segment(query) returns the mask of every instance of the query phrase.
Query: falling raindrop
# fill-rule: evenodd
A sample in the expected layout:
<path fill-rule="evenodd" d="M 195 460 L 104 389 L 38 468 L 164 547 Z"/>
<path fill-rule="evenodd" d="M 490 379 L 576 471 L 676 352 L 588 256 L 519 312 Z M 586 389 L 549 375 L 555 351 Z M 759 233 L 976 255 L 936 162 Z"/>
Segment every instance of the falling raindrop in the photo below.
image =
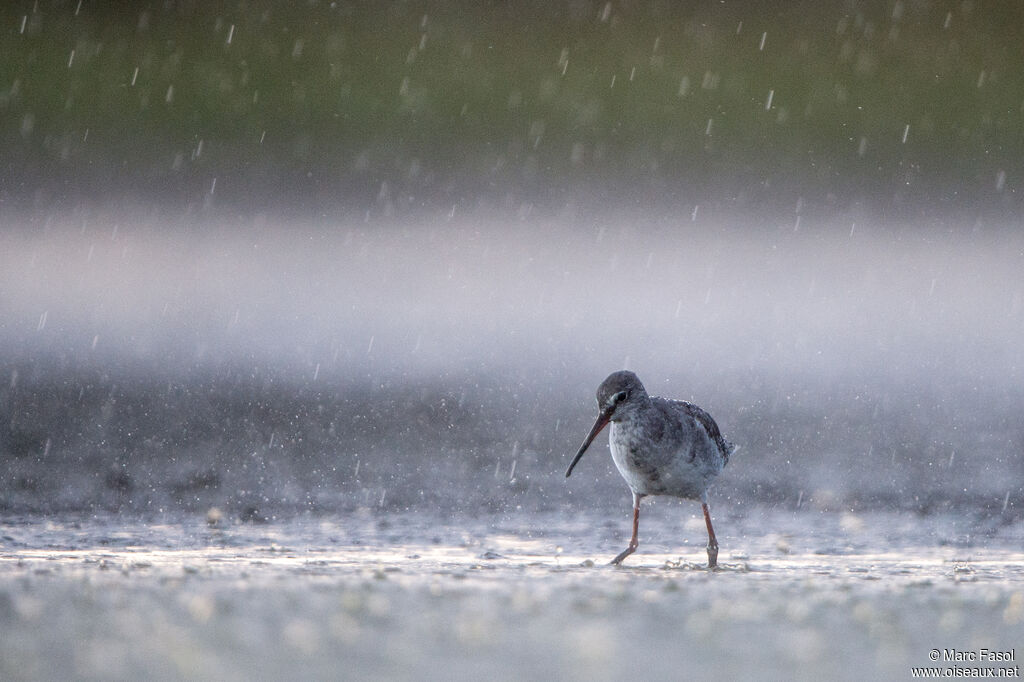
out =
<path fill-rule="evenodd" d="M 168 86 L 165 97 L 165 102 L 170 104 L 173 100 L 174 94 L 174 88 L 173 84 Z"/>
<path fill-rule="evenodd" d="M 908 138 L 910 128 L 910 124 L 906 124 L 904 128 L 902 136 L 901 143 L 905 144 Z"/>
<path fill-rule="evenodd" d="M 75 55 L 75 51 L 73 48 L 70 53 L 69 59 L 67 65 L 68 69 L 72 66 L 74 59 Z"/>
<path fill-rule="evenodd" d="M 231 45 L 235 28 L 235 24 L 231 24 L 229 30 L 226 41 L 226 45 Z"/>
<path fill-rule="evenodd" d="M 1005 171 L 1001 170 L 997 173 L 996 182 L 996 191 L 1000 192 L 1004 189 L 1006 177 Z"/>
<path fill-rule="evenodd" d="M 768 32 L 763 32 L 760 41 L 759 47 L 759 51 L 763 51 L 766 43 L 767 33 Z"/>
<path fill-rule="evenodd" d="M 140 67 L 136 66 L 133 72 L 130 84 L 133 88 L 135 86 L 136 82 L 139 72 L 139 68 Z"/>
<path fill-rule="evenodd" d="M 770 110 L 771 108 L 774 95 L 774 89 L 770 89 L 764 106 L 765 110 Z"/>
<path fill-rule="evenodd" d="M 537 149 L 545 131 L 545 122 L 538 120 L 531 123 L 528 135 L 533 139 L 533 148 Z"/>
<path fill-rule="evenodd" d="M 571 148 L 570 159 L 572 164 L 578 166 L 582 164 L 584 160 L 585 149 L 583 144 L 579 142 L 575 142 Z"/>

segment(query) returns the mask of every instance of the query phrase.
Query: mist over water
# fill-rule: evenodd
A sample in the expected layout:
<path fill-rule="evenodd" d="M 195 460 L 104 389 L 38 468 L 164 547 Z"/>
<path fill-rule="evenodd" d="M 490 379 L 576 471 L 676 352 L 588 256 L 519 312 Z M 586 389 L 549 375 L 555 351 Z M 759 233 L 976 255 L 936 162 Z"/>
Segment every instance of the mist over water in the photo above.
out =
<path fill-rule="evenodd" d="M 712 491 L 722 507 L 767 502 L 797 508 L 973 509 L 986 516 L 1016 518 L 1021 502 L 1020 363 L 1023 238 L 1011 225 L 928 225 L 717 213 L 660 215 L 654 210 L 593 215 L 426 214 L 416 218 L 174 218 L 99 212 L 23 218 L 0 237 L 4 411 L 10 415 L 0 441 L 8 454 L 0 505 L 11 511 L 59 509 L 202 510 L 212 506 L 258 515 L 356 508 L 493 510 L 620 507 L 627 493 L 602 445 L 587 457 L 578 478 L 564 482 L 564 466 L 591 423 L 596 385 L 610 372 L 627 366 L 638 373 L 652 394 L 691 400 L 711 411 L 728 437 L 743 446 Z"/>

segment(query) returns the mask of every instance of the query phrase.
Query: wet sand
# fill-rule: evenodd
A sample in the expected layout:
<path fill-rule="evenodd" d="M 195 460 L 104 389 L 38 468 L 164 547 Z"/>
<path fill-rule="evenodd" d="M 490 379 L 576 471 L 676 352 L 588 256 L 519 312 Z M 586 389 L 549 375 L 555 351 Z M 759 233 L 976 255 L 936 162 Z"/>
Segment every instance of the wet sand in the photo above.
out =
<path fill-rule="evenodd" d="M 104 678 L 207 679 L 620 679 L 625 677 L 783 679 L 910 679 L 912 666 L 930 666 L 930 650 L 1010 650 L 1024 642 L 1024 556 L 1017 526 L 977 536 L 971 524 L 953 517 L 761 512 L 717 519 L 722 547 L 720 570 L 707 571 L 698 518 L 669 507 L 651 512 L 641 527 L 641 548 L 621 568 L 606 565 L 624 541 L 625 520 L 571 515 L 492 517 L 446 522 L 420 515 L 302 518 L 255 525 L 224 519 L 211 528 L 199 517 L 126 522 L 115 517 L 66 519 L 7 518 L 0 528 L 0 679 Z M 1013 667 L 1015 661 L 974 665 Z"/>

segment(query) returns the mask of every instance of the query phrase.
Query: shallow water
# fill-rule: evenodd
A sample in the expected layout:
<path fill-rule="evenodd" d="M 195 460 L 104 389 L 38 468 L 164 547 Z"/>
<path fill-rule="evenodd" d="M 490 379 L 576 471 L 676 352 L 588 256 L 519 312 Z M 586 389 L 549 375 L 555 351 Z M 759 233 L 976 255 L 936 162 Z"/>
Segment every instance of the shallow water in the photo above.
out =
<path fill-rule="evenodd" d="M 907 679 L 912 666 L 928 666 L 931 649 L 1010 650 L 1024 640 L 1024 556 L 1019 525 L 978 533 L 970 522 L 954 518 L 763 511 L 716 517 L 721 547 L 719 571 L 706 570 L 700 519 L 682 505 L 652 505 L 642 519 L 640 549 L 619 568 L 605 564 L 625 543 L 628 519 L 532 515 L 443 520 L 423 515 L 357 515 L 335 518 L 302 517 L 262 525 L 222 518 L 212 528 L 202 516 L 123 521 L 116 518 L 6 518 L 0 543 L 0 677 L 8 679 L 101 678 L 121 677 L 250 679 L 313 678 L 477 679 L 665 677 Z"/>

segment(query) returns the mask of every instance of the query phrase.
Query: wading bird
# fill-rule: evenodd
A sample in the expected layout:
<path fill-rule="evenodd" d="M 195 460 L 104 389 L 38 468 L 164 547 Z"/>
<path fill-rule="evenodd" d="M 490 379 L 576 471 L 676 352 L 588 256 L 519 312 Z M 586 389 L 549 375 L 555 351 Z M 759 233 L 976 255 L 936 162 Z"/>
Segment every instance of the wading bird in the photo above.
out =
<path fill-rule="evenodd" d="M 649 495 L 665 495 L 701 501 L 709 538 L 707 548 L 709 568 L 716 568 L 718 547 L 707 503 L 707 488 L 738 448 L 723 438 L 717 424 L 707 412 L 689 402 L 650 396 L 636 375 L 629 371 L 617 371 L 602 382 L 597 391 L 599 416 L 566 471 L 567 479 L 593 440 L 606 425 L 611 423 L 609 440 L 612 457 L 616 467 L 631 489 L 633 497 L 633 517 L 632 536 L 627 548 L 611 561 L 618 565 L 638 548 L 639 505 L 642 498 Z"/>

